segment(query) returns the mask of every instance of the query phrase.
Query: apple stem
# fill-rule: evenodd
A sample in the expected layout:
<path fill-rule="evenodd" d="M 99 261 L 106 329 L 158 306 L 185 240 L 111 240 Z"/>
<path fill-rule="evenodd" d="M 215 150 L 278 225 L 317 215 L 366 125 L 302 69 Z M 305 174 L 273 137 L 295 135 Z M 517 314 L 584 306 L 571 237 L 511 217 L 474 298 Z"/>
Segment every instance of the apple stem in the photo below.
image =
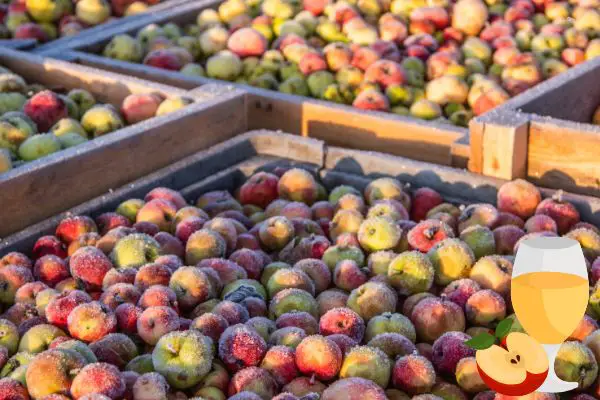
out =
<path fill-rule="evenodd" d="M 562 190 L 558 190 L 557 192 L 553 194 L 552 199 L 560 203 L 562 202 L 563 194 L 564 196 L 564 191 Z"/>

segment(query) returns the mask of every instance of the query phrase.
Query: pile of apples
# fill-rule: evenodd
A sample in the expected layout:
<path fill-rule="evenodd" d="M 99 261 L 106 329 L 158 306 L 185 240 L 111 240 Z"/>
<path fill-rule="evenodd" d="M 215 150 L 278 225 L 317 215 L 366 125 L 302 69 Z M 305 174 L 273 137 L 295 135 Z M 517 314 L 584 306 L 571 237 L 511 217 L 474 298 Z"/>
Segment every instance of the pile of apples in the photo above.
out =
<path fill-rule="evenodd" d="M 25 0 L 14 0 L 0 4 L 0 39 L 34 39 L 41 43 L 51 41 L 61 37 L 65 37 L 75 35 L 87 28 L 107 22 L 115 18 L 132 15 L 145 12 L 149 6 L 156 4 L 161 0 Z"/>
<path fill-rule="evenodd" d="M 600 313 L 600 232 L 596 226 L 581 221 L 577 208 L 559 197 L 542 199 L 538 188 L 520 179 L 501 186 L 496 204 L 457 205 L 445 201 L 435 190 L 425 187 L 412 190 L 394 178 L 374 179 L 362 190 L 344 184 L 327 192 L 311 172 L 297 168 L 278 167 L 271 172 L 256 172 L 234 193 L 215 191 L 204 193 L 191 204 L 178 192 L 164 187 L 154 188 L 142 199 L 127 199 L 113 211 L 94 216 L 68 216 L 59 223 L 53 235 L 41 236 L 28 254 L 13 252 L 0 256 L 0 395 L 3 399 L 224 400 L 314 399 L 329 400 L 501 400 L 510 398 L 489 390 L 486 381 L 519 391 L 548 371 L 548 365 L 534 360 L 539 352 L 512 312 L 510 285 L 515 251 L 525 238 L 562 235 L 580 241 L 589 265 L 589 281 L 593 287 L 588 312 L 558 353 L 555 369 L 562 380 L 579 382 L 578 391 L 568 397 L 574 400 L 591 400 L 599 397 Z M 507 351 L 497 347 L 480 357 L 465 342 L 474 336 L 501 330 L 505 327 Z M 537 393 L 527 399 L 558 400 L 558 395 Z M 502 375 L 507 368 L 515 373 Z"/>
<path fill-rule="evenodd" d="M 117 35 L 104 49 L 103 56 L 180 72 L 187 75 L 202 76 L 351 105 L 359 109 L 385 111 L 465 126 L 474 115 L 479 115 L 539 83 L 600 54 L 600 5 L 598 0 L 578 0 L 567 2 L 536 0 L 348 0 L 227 0 L 216 9 L 206 9 L 199 14 L 196 23 L 180 27 L 172 23 L 161 26 L 153 24 L 141 29 L 135 36 Z"/>
<path fill-rule="evenodd" d="M 0 174 L 26 162 L 33 161 L 66 148 L 72 147 L 136 123 L 175 111 L 191 103 L 192 99 L 174 96 L 168 99 L 160 93 L 130 94 L 124 99 L 120 110 L 109 104 L 99 104 L 89 91 L 82 89 L 73 89 L 67 92 L 63 91 L 51 90 L 39 84 L 28 84 L 20 75 L 0 66 Z"/>

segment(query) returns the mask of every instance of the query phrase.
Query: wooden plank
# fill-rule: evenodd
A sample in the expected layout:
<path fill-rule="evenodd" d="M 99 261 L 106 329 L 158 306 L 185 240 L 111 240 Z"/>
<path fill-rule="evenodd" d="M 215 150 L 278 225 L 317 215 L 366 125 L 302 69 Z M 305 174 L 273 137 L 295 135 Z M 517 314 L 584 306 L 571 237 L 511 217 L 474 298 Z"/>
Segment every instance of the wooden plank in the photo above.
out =
<path fill-rule="evenodd" d="M 342 105 L 311 99 L 307 99 L 248 87 L 248 104 L 249 128 L 277 129 L 322 140 L 331 145 L 382 152 L 445 165 L 451 165 L 450 150 L 454 142 L 465 135 L 466 130 L 448 125 L 423 121 L 381 112 L 366 112 Z"/>
<path fill-rule="evenodd" d="M 10 173 L 0 176 L 0 193 L 10 193 L 1 202 L 3 222 L 0 227 L 0 235 L 5 235 L 64 210 L 94 196 L 100 195 L 129 181 L 170 163 L 199 149 L 205 148 L 232 137 L 245 129 L 245 118 L 240 111 L 243 107 L 243 98 L 239 96 L 225 101 L 217 101 L 178 116 L 177 120 L 169 119 L 154 122 L 143 127 L 133 127 L 90 142 L 95 146 L 81 153 L 77 147 L 48 157 L 40 167 L 32 165 L 29 172 L 20 174 L 18 169 L 13 170 L 17 177 Z"/>
<path fill-rule="evenodd" d="M 288 160 L 308 165 L 315 171 L 323 165 L 325 151 L 323 142 L 311 139 L 265 131 L 256 131 L 244 133 L 241 131 L 239 135 L 231 139 L 173 162 L 136 180 L 128 182 L 84 203 L 78 204 L 61 213 L 50 216 L 46 219 L 12 235 L 0 240 L 0 255 L 10 251 L 29 251 L 39 236 L 52 233 L 60 221 L 68 215 L 90 215 L 95 216 L 100 213 L 112 210 L 121 202 L 129 198 L 141 198 L 154 187 L 165 186 L 181 191 L 188 201 L 193 201 L 199 194 L 198 180 L 202 180 L 208 177 L 213 181 L 221 177 L 224 171 L 231 170 L 233 166 L 252 165 L 256 168 L 276 159 L 281 160 L 283 156 Z M 263 160 L 257 164 L 256 159 Z M 242 168 L 247 171 L 247 167 Z"/>
<path fill-rule="evenodd" d="M 68 57 L 68 61 L 83 65 L 90 67 L 118 73 L 168 85 L 184 89 L 191 90 L 208 83 L 218 82 L 207 78 L 186 76 L 177 72 L 154 68 L 142 64 L 138 64 L 116 60 L 101 56 L 80 51 L 71 51 L 63 53 L 63 57 Z"/>
<path fill-rule="evenodd" d="M 485 124 L 483 136 L 483 156 L 482 173 L 487 176 L 510 180 L 518 178 L 522 178 L 526 176 L 528 126 L 529 122 L 526 116 L 519 114 L 508 116 L 503 116 L 504 119 L 498 122 L 489 122 Z"/>
<path fill-rule="evenodd" d="M 453 168 L 415 161 L 384 154 L 325 146 L 322 142 L 312 139 L 266 131 L 255 131 L 246 133 L 177 161 L 163 168 L 71 209 L 69 213 L 77 215 L 86 214 L 94 215 L 112 209 L 125 198 L 140 197 L 156 186 L 167 186 L 181 191 L 190 202 L 205 190 L 226 189 L 231 190 L 241 183 L 242 179 L 256 169 L 282 162 L 293 164 L 297 162 L 310 164 L 315 169 L 321 169 L 323 179 L 328 188 L 343 184 L 349 184 L 361 187 L 376 176 L 389 175 L 394 176 L 414 186 L 429 186 L 438 190 L 448 199 L 457 203 L 467 203 L 477 201 L 495 202 L 497 190 L 505 181 L 473 174 Z M 56 226 L 67 214 L 60 214 L 0 241 L 0 255 L 13 250 L 28 252 L 37 238 L 54 230 Z M 583 220 L 600 225 L 600 199 L 565 193 L 564 198 L 574 203 L 581 212 Z M 543 197 L 553 196 L 554 191 L 542 188 Z M 353 160 L 350 165 L 345 160 Z"/>
<path fill-rule="evenodd" d="M 457 168 L 467 169 L 471 153 L 470 145 L 470 141 L 469 134 L 467 134 L 462 137 L 454 142 L 451 146 L 451 166 Z"/>
<path fill-rule="evenodd" d="M 483 140 L 485 125 L 478 117 L 470 121 L 469 126 L 469 138 L 470 156 L 468 166 L 469 171 L 476 173 L 483 173 Z"/>
<path fill-rule="evenodd" d="M 293 134 L 306 136 L 306 132 L 303 126 L 303 110 L 302 101 L 298 101 L 295 96 L 282 96 L 277 100 L 273 96 L 265 91 L 249 90 L 247 96 L 247 105 L 248 125 L 250 129 L 265 129 L 285 132 Z"/>
<path fill-rule="evenodd" d="M 9 48 L 25 50 L 34 47 L 38 42 L 34 39 L 2 39 L 0 42 L 0 48 Z"/>
<path fill-rule="evenodd" d="M 451 165 L 450 147 L 458 139 L 464 135 L 464 130 L 453 126 L 419 120 L 387 113 L 375 113 L 327 104 L 323 102 L 306 102 L 303 106 L 303 134 L 326 141 L 329 145 L 383 152 L 444 165 Z"/>
<path fill-rule="evenodd" d="M 370 178 L 387 175 L 396 177 L 401 181 L 416 187 L 427 186 L 439 191 L 442 195 L 456 199 L 461 198 L 463 203 L 467 200 L 474 202 L 488 202 L 495 203 L 497 188 L 506 181 L 471 173 L 455 168 L 394 156 L 388 154 L 353 150 L 337 147 L 328 147 L 325 165 L 325 169 L 336 172 L 366 176 Z"/>
<path fill-rule="evenodd" d="M 74 147 L 26 164 L 0 175 L 0 237 L 9 234 L 146 174 L 190 154 L 218 143 L 246 130 L 245 99 L 242 91 L 232 90 L 212 98 L 208 96 L 178 111 L 142 122 Z M 189 93 L 171 87 L 105 72 L 0 48 L 0 64 L 8 67 L 32 82 L 38 81 L 50 87 L 61 87 L 65 89 L 82 88 L 90 90 L 100 101 L 119 106 L 124 98 L 131 93 L 159 92 L 168 97 Z"/>
<path fill-rule="evenodd" d="M 544 186 L 563 189 L 575 192 L 598 196 L 600 195 L 600 128 L 596 126 L 580 124 L 548 118 L 533 118 L 530 125 L 529 140 L 528 168 L 527 173 L 530 179 Z"/>

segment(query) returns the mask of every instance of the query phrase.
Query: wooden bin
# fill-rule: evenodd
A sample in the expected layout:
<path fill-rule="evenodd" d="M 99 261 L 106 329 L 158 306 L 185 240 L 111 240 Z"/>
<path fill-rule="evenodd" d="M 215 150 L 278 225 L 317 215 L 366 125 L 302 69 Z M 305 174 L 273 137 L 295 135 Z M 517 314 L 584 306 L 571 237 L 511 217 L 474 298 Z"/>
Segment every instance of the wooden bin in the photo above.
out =
<path fill-rule="evenodd" d="M 93 27 L 85 29 L 76 35 L 61 37 L 46 43 L 40 44 L 34 39 L 18 39 L 0 40 L 0 47 L 7 47 L 31 50 L 34 52 L 44 53 L 48 51 L 56 51 L 60 53 L 68 44 L 75 43 L 82 37 L 92 35 L 123 23 L 142 19 L 154 13 L 160 12 L 186 2 L 190 0 L 164 0 L 162 3 L 149 7 L 146 12 L 126 17 L 115 18 L 109 21 Z"/>
<path fill-rule="evenodd" d="M 538 85 L 493 111 L 471 122 L 471 158 L 469 170 L 487 175 L 508 179 L 519 177 L 526 178 L 539 185 L 585 194 L 600 195 L 600 127 L 590 123 L 595 109 L 600 105 L 600 58 L 596 58 Z"/>
<path fill-rule="evenodd" d="M 195 21 L 198 13 L 204 9 L 218 7 L 220 0 L 205 0 L 187 3 L 175 9 L 146 18 L 117 26 L 98 34 L 81 38 L 76 45 L 68 46 L 75 51 L 69 54 L 65 53 L 61 55 L 73 62 L 134 76 L 187 89 L 193 89 L 208 83 L 220 83 L 242 88 L 249 93 L 251 107 L 249 125 L 254 128 L 282 129 L 288 132 L 325 140 L 331 144 L 389 153 L 442 164 L 466 167 L 469 150 L 467 129 L 443 123 L 427 121 L 381 112 L 363 112 L 350 106 L 267 90 L 200 77 L 189 77 L 179 73 L 138 64 L 105 58 L 99 55 L 104 47 L 114 35 L 126 33 L 134 34 L 149 23 L 163 24 L 169 22 L 183 24 Z M 285 112 L 288 125 L 279 123 Z"/>
<path fill-rule="evenodd" d="M 245 97 L 241 92 L 233 90 L 226 93 L 208 93 L 181 110 L 132 125 L 115 132 L 23 165 L 0 175 L 0 237 L 7 235 L 142 176 L 195 152 L 218 143 L 246 130 L 246 120 L 243 113 Z M 126 96 L 133 93 L 159 92 L 166 96 L 186 96 L 187 92 L 171 87 L 103 71 L 7 49 L 0 49 L 0 65 L 9 68 L 31 82 L 37 82 L 52 88 L 82 88 L 91 91 L 100 103 L 110 103 L 118 108 Z"/>
<path fill-rule="evenodd" d="M 103 212 L 114 210 L 120 202 L 130 198 L 142 198 L 152 189 L 159 186 L 166 186 L 180 191 L 188 202 L 192 203 L 204 192 L 214 190 L 234 190 L 242 184 L 246 177 L 258 170 L 268 170 L 281 165 L 301 165 L 319 175 L 327 189 L 343 184 L 349 184 L 362 190 L 371 179 L 382 176 L 393 176 L 408 184 L 413 188 L 427 186 L 434 188 L 448 201 L 458 204 L 466 204 L 474 202 L 495 202 L 498 188 L 506 181 L 478 175 L 457 169 L 380 153 L 362 151 L 329 146 L 319 140 L 262 130 L 242 134 L 206 150 L 201 151 L 104 195 L 73 208 L 69 212 L 57 215 L 11 236 L 0 242 L 0 256 L 10 251 L 19 251 L 29 254 L 36 239 L 42 235 L 53 233 L 61 219 L 68 215 L 89 215 L 93 217 Z M 600 224 L 600 199 L 577 195 L 564 194 L 564 198 L 572 202 L 580 210 L 582 219 L 595 224 Z M 551 196 L 554 191 L 542 189 L 543 196 Z"/>

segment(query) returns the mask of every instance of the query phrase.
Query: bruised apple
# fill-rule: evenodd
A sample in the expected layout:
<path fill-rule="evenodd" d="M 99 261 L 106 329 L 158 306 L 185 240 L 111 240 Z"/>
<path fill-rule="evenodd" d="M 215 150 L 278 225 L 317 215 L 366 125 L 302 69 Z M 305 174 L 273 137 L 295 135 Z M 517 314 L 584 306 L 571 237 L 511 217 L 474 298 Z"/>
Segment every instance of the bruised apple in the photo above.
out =
<path fill-rule="evenodd" d="M 547 376 L 549 368 L 548 360 L 545 352 L 541 345 L 533 338 L 523 333 L 513 332 L 506 337 L 506 348 L 494 345 L 487 349 L 476 351 L 476 361 L 481 378 L 493 391 L 511 396 L 522 396 L 533 392 L 542 385 Z"/>

